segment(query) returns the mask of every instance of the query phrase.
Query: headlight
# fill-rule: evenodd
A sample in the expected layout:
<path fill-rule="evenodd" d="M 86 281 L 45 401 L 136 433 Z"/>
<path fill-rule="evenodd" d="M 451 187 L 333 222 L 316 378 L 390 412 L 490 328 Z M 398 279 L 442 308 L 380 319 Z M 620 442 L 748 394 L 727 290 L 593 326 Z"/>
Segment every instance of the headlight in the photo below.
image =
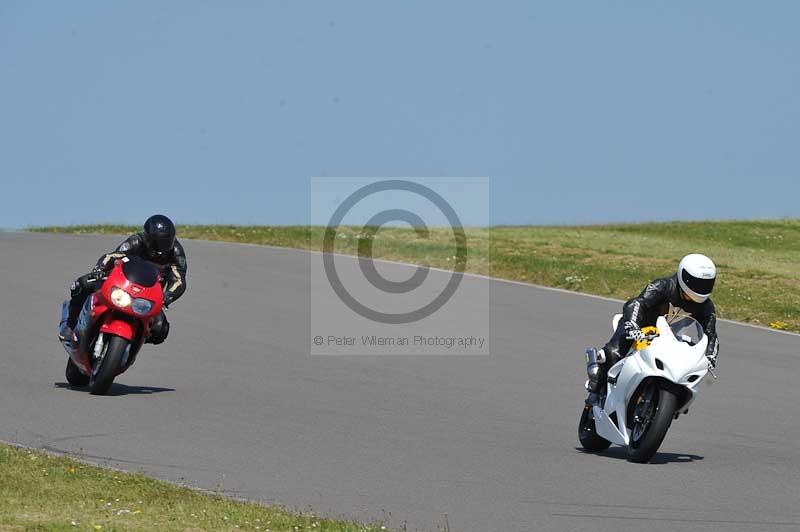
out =
<path fill-rule="evenodd" d="M 120 308 L 125 308 L 131 305 L 131 296 L 127 292 L 120 288 L 114 287 L 111 292 L 111 300 L 114 305 Z"/>
<path fill-rule="evenodd" d="M 144 315 L 148 314 L 151 310 L 153 306 L 153 302 L 149 300 L 142 298 L 136 298 L 132 300 L 131 307 L 134 313 L 138 315 Z"/>

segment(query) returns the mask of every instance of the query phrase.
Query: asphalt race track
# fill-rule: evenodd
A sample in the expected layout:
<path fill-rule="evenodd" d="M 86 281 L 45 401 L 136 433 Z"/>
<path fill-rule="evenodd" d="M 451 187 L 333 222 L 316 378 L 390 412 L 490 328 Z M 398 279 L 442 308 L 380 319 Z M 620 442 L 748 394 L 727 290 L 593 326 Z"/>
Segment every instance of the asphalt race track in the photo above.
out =
<path fill-rule="evenodd" d="M 144 348 L 135 366 L 118 380 L 107 398 L 67 388 L 63 373 L 66 356 L 55 337 L 60 305 L 69 283 L 121 239 L 109 237 L 0 233 L 0 440 L 71 454 L 80 458 L 246 498 L 364 520 L 381 517 L 410 530 L 434 530 L 448 520 L 451 531 L 800 531 L 800 337 L 721 322 L 720 380 L 706 387 L 691 412 L 674 423 L 653 465 L 629 464 L 618 449 L 596 457 L 577 450 L 576 424 L 583 397 L 583 348 L 606 339 L 617 302 L 502 282 L 492 282 L 493 354 L 489 356 L 433 357 L 309 356 L 309 254 L 298 251 L 185 240 L 189 263 L 189 291 L 169 312 L 173 332 L 164 346 Z"/>

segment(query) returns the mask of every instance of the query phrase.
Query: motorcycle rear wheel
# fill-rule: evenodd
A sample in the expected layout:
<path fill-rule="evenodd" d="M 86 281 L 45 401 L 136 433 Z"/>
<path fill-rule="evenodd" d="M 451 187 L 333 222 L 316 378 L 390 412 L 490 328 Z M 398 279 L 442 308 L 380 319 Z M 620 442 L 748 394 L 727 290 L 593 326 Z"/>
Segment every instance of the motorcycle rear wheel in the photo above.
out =
<path fill-rule="evenodd" d="M 117 336 L 109 335 L 105 349 L 105 354 L 99 362 L 100 366 L 93 374 L 89 382 L 90 393 L 94 395 L 103 395 L 107 393 L 113 383 L 113 381 L 122 366 L 122 362 L 129 344 L 127 340 Z"/>
<path fill-rule="evenodd" d="M 649 462 L 657 452 L 671 424 L 677 404 L 677 397 L 669 391 L 660 387 L 657 382 L 652 382 L 641 390 L 635 400 L 648 402 L 638 414 L 639 420 L 634 419 L 632 423 L 630 441 L 627 448 L 627 459 L 632 462 L 641 463 Z"/>
<path fill-rule="evenodd" d="M 592 413 L 592 408 L 589 404 L 585 405 L 579 422 L 578 433 L 580 442 L 584 449 L 591 452 L 602 452 L 610 446 L 611 442 L 598 435 L 595 428 L 595 422 Z"/>

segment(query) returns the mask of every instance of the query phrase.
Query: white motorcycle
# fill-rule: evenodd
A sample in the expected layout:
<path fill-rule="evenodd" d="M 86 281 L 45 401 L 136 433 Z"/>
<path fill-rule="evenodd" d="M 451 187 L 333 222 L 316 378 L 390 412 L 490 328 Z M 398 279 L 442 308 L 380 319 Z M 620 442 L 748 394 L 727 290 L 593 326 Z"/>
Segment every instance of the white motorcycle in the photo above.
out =
<path fill-rule="evenodd" d="M 647 462 L 655 455 L 671 424 L 682 413 L 687 413 L 698 392 L 699 384 L 709 372 L 716 378 L 705 354 L 708 339 L 699 323 L 687 315 L 667 315 L 658 318 L 655 327 L 643 327 L 644 339 L 635 342 L 626 356 L 608 370 L 605 389 L 600 390 L 596 401 L 585 404 L 579 423 L 579 441 L 587 451 L 601 452 L 613 444 L 627 446 L 627 459 L 634 462 Z M 614 330 L 623 315 L 615 315 L 612 325 Z M 587 353 L 587 359 L 597 353 L 591 348 Z"/>

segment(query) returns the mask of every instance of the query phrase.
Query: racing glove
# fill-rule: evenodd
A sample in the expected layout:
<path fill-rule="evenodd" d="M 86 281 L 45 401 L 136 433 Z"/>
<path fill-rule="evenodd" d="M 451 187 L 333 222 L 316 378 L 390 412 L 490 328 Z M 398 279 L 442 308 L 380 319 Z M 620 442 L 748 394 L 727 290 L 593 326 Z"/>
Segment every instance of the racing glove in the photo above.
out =
<path fill-rule="evenodd" d="M 108 273 L 104 267 L 100 266 L 96 266 L 89 272 L 89 279 L 93 280 L 98 281 L 104 278 Z"/>
<path fill-rule="evenodd" d="M 624 323 L 624 328 L 626 332 L 626 338 L 629 340 L 638 341 L 642 341 L 646 338 L 644 334 L 640 329 L 639 325 L 632 321 L 628 321 Z"/>

